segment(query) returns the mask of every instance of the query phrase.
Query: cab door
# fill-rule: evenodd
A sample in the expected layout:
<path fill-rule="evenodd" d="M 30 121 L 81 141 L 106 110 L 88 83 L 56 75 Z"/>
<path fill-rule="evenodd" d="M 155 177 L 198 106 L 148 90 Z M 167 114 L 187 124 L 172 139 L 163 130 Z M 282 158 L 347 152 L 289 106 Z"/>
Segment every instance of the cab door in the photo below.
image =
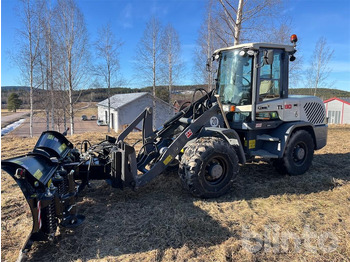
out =
<path fill-rule="evenodd" d="M 277 49 L 273 49 L 273 62 L 269 64 L 264 63 L 264 57 L 269 49 L 261 49 L 259 52 L 259 65 L 257 75 L 256 105 L 255 121 L 260 121 L 279 120 L 280 118 L 278 111 L 278 106 L 281 106 L 282 99 L 287 97 L 289 95 L 284 91 L 289 88 L 287 87 L 288 83 L 286 82 L 288 79 L 285 75 L 286 66 L 285 55 L 283 50 Z M 287 65 L 288 68 L 288 62 Z"/>
<path fill-rule="evenodd" d="M 258 71 L 258 81 L 257 88 L 258 86 L 257 102 L 258 104 L 262 102 L 278 99 L 282 97 L 282 83 L 283 79 L 282 74 L 282 69 L 283 61 L 282 57 L 283 51 L 277 49 L 273 51 L 273 64 L 263 64 L 264 59 L 264 55 L 267 50 L 261 50 L 259 59 L 261 66 Z"/>

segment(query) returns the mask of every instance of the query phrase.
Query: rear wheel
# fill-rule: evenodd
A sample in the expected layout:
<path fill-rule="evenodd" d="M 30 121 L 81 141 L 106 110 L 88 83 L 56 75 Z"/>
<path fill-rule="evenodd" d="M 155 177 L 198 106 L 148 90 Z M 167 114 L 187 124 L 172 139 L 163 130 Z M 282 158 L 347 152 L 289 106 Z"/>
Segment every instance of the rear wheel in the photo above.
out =
<path fill-rule="evenodd" d="M 283 158 L 274 161 L 274 165 L 277 171 L 282 174 L 296 175 L 300 175 L 305 173 L 310 167 L 312 163 L 314 151 L 314 144 L 313 139 L 309 132 L 303 130 L 299 130 L 292 134 L 284 153 Z"/>
<path fill-rule="evenodd" d="M 218 197 L 226 193 L 231 187 L 238 173 L 239 169 L 238 158 L 235 151 L 227 142 L 222 139 L 214 137 L 204 137 L 199 139 L 187 147 L 181 160 L 179 168 L 179 174 L 184 186 L 195 196 L 205 198 L 211 198 Z"/>

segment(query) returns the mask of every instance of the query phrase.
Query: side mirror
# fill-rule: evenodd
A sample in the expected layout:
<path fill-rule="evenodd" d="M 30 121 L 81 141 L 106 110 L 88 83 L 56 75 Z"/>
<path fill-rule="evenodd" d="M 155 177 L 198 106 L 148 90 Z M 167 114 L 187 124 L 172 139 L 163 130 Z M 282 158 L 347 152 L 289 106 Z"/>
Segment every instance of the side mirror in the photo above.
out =
<path fill-rule="evenodd" d="M 206 71 L 211 72 L 212 72 L 212 62 L 214 61 L 218 61 L 220 57 L 220 55 L 218 54 L 216 54 L 211 57 L 207 59 L 206 67 Z"/>
<path fill-rule="evenodd" d="M 205 64 L 207 72 L 211 72 L 210 60 L 209 62 L 208 60 L 206 66 Z"/>
<path fill-rule="evenodd" d="M 273 64 L 274 58 L 274 54 L 273 50 L 266 50 L 264 54 L 264 64 L 271 65 Z"/>
<path fill-rule="evenodd" d="M 208 58 L 207 61 L 206 66 L 206 70 L 207 72 L 211 72 L 211 58 Z"/>

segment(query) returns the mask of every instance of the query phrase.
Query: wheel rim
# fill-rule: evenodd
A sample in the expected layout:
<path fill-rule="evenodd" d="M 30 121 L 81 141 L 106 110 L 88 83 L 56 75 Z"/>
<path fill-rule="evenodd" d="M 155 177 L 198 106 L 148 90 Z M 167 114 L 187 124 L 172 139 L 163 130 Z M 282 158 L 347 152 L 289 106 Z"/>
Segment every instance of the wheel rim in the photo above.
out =
<path fill-rule="evenodd" d="M 293 160 L 295 164 L 300 166 L 304 164 L 307 157 L 308 150 L 306 144 L 303 142 L 298 142 L 293 149 Z"/>
<path fill-rule="evenodd" d="M 228 163 L 227 162 L 223 157 L 219 156 L 214 156 L 216 157 L 211 158 L 206 165 L 205 172 L 205 181 L 210 185 L 216 185 L 222 182 L 225 178 L 227 174 L 228 167 Z"/>

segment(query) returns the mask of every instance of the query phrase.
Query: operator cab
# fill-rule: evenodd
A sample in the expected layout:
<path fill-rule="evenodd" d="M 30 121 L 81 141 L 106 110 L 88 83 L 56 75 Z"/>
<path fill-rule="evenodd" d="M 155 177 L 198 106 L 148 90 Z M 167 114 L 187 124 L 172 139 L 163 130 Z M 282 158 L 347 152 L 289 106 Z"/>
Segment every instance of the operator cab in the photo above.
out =
<path fill-rule="evenodd" d="M 244 44 L 226 48 L 220 49 L 214 52 L 213 58 L 218 61 L 217 88 L 217 92 L 231 127 L 235 129 L 250 129 L 249 126 L 255 126 L 255 122 L 260 121 L 276 121 L 280 120 L 278 112 L 273 105 L 275 101 L 288 98 L 288 70 L 289 60 L 294 62 L 295 45 L 296 39 L 293 46 L 273 44 L 269 43 L 256 43 Z"/>

